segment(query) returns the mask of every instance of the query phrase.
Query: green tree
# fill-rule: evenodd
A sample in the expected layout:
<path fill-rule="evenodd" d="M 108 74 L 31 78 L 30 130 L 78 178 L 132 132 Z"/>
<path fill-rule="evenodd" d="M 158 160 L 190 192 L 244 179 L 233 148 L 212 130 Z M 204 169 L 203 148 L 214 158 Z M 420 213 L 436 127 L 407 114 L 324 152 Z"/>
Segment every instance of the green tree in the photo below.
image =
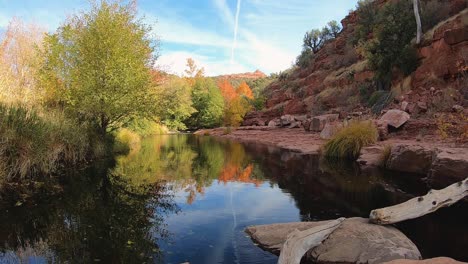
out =
<path fill-rule="evenodd" d="M 160 86 L 156 87 L 158 102 L 158 114 L 163 124 L 165 124 L 168 128 L 176 130 L 182 130 L 187 128 L 184 121 L 192 115 L 197 110 L 192 105 L 191 88 L 186 81 L 177 77 L 173 77 Z"/>
<path fill-rule="evenodd" d="M 214 81 L 210 78 L 198 78 L 195 82 L 192 90 L 192 94 L 193 104 L 197 112 L 192 115 L 190 119 L 190 124 L 195 128 L 210 128 L 214 127 L 219 126 L 222 122 L 224 107 L 224 100 L 220 90 L 218 88 Z"/>
<path fill-rule="evenodd" d="M 327 26 L 328 28 L 331 36 L 334 38 L 337 38 L 342 29 L 340 25 L 337 21 L 333 20 L 329 22 L 328 21 Z"/>
<path fill-rule="evenodd" d="M 42 72 L 46 79 L 56 79 L 66 93 L 64 99 L 65 107 L 71 112 L 96 126 L 102 134 L 115 130 L 129 122 L 132 118 L 154 116 L 155 109 L 154 97 L 151 88 L 151 78 L 150 71 L 154 64 L 157 44 L 150 36 L 151 27 L 137 19 L 136 9 L 133 2 L 128 5 L 122 5 L 118 2 L 104 0 L 93 3 L 90 11 L 72 17 L 54 34 L 47 37 L 45 41 L 45 62 Z"/>
<path fill-rule="evenodd" d="M 407 0 L 403 0 L 395 3 L 387 3 L 377 15 L 377 21 L 374 26 L 374 39 L 371 40 L 364 44 L 364 54 L 370 66 L 375 71 L 376 79 L 385 87 L 389 87 L 395 67 L 407 75 L 414 71 L 418 65 L 418 59 L 416 50 L 411 43 L 412 39 L 416 37 L 416 24 L 413 12 L 412 3 Z"/>

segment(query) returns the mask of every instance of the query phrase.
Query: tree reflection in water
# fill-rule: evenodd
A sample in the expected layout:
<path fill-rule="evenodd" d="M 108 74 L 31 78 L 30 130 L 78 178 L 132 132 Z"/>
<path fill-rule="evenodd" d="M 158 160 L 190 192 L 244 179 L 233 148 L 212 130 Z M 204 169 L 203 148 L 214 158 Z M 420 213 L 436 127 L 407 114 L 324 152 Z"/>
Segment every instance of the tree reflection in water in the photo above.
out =
<path fill-rule="evenodd" d="M 2 227 L 0 231 L 0 239 L 3 243 L 0 250 L 0 263 L 16 263 L 21 262 L 44 263 L 62 263 L 68 261 L 75 263 L 89 263 L 93 262 L 114 263 L 131 263 L 158 262 L 162 260 L 162 255 L 158 247 L 158 240 L 167 239 L 169 235 L 165 229 L 164 219 L 166 215 L 178 211 L 177 207 L 173 201 L 171 193 L 163 184 L 153 183 L 136 184 L 126 178 L 114 173 L 108 164 L 102 164 L 77 175 L 69 175 L 66 180 L 63 196 L 45 201 L 37 201 L 38 205 L 27 208 L 16 208 L 0 216 Z M 7 216 L 11 214 L 15 215 L 14 219 Z"/>

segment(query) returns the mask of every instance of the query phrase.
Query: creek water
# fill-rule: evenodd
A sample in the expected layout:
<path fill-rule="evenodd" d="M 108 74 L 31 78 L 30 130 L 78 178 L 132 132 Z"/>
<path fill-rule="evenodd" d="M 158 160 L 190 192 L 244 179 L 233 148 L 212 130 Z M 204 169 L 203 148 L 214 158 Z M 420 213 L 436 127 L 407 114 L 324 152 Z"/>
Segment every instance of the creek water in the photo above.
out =
<path fill-rule="evenodd" d="M 149 137 L 143 140 L 140 147 L 111 161 L 100 162 L 83 171 L 71 171 L 62 178 L 64 189 L 60 195 L 35 201 L 0 212 L 0 263 L 185 263 L 277 263 L 277 257 L 256 247 L 243 230 L 249 225 L 334 219 L 340 217 L 366 217 L 372 209 L 399 203 L 427 191 L 424 184 L 411 175 L 376 171 L 364 172 L 354 164 L 330 163 L 316 156 L 304 155 L 258 144 L 243 144 L 215 139 L 207 136 L 168 135 Z M 397 225 L 419 248 L 424 257 L 447 256 L 463 261 L 468 261 L 468 203 L 460 203 L 450 208 L 444 208 L 434 214 Z"/>

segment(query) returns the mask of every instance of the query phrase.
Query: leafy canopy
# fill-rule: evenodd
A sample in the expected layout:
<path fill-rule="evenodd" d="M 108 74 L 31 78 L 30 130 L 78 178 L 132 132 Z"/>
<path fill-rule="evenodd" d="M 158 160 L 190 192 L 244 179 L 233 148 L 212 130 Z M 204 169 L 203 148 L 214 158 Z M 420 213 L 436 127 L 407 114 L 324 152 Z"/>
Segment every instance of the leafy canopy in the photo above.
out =
<path fill-rule="evenodd" d="M 54 34 L 50 35 L 46 38 L 44 55 L 46 59 L 42 71 L 43 79 L 55 83 L 64 94 L 61 99 L 65 105 L 66 109 L 83 119 L 97 126 L 102 133 L 115 130 L 129 122 L 134 117 L 152 117 L 155 112 L 154 95 L 151 89 L 151 76 L 150 71 L 154 64 L 157 44 L 152 39 L 150 35 L 151 27 L 138 20 L 134 5 L 121 5 L 117 2 L 109 1 L 100 1 L 93 4 L 90 11 L 72 17 Z"/>

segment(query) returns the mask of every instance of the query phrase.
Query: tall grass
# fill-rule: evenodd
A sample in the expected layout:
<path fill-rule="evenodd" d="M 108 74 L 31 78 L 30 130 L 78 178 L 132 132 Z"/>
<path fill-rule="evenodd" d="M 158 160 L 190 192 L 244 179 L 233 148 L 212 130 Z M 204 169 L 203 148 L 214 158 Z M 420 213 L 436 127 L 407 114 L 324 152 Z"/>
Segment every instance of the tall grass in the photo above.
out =
<path fill-rule="evenodd" d="M 325 157 L 330 158 L 343 159 L 356 160 L 359 156 L 362 148 L 376 142 L 378 137 L 378 132 L 376 127 L 370 122 L 353 122 L 346 127 L 341 130 L 330 140 L 323 146 L 322 150 Z"/>
<path fill-rule="evenodd" d="M 7 106 L 0 103 L 0 182 L 13 182 L 28 179 L 34 179 L 41 176 L 49 175 L 55 172 L 65 165 L 73 165 L 84 161 L 90 153 L 90 142 L 86 128 L 77 124 L 60 113 L 40 113 L 23 106 Z"/>

